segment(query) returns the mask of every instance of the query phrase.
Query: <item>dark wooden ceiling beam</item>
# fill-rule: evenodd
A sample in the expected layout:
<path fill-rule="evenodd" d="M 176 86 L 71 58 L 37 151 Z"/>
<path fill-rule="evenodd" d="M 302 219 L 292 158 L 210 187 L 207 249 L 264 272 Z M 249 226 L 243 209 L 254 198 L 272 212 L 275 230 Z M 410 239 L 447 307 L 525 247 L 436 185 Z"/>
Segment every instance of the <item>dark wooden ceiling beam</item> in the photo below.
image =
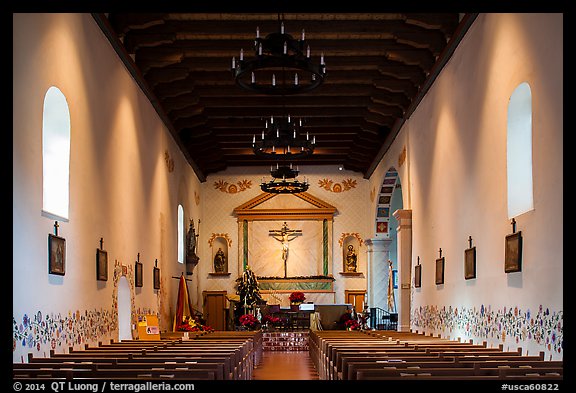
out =
<path fill-rule="evenodd" d="M 190 106 L 199 105 L 206 107 L 223 108 L 249 108 L 253 107 L 262 108 L 268 107 L 273 108 L 286 108 L 290 111 L 294 108 L 302 108 L 325 107 L 363 107 L 371 104 L 371 100 L 367 97 L 326 96 L 321 99 L 317 97 L 294 96 L 270 96 L 246 98 L 237 100 L 232 100 L 222 97 L 205 97 L 200 99 L 196 102 L 193 102 L 193 95 L 190 95 L 191 102 L 189 104 Z M 176 98 L 170 102 L 184 102 L 188 101 L 188 96 L 180 100 Z"/>
<path fill-rule="evenodd" d="M 230 69 L 232 56 L 237 58 L 242 47 L 246 58 L 253 57 L 252 47 L 257 25 L 262 36 L 278 31 L 278 13 L 225 13 L 117 14 L 111 13 L 108 23 L 100 23 L 104 30 L 115 31 L 123 49 L 122 54 L 129 66 L 137 67 L 136 77 L 160 112 L 162 117 L 200 177 L 237 165 L 261 165 L 251 150 L 251 137 L 264 127 L 264 118 L 289 114 L 295 118 L 304 117 L 306 130 L 317 139 L 317 148 L 313 157 L 306 162 L 310 165 L 342 165 L 347 169 L 361 172 L 366 176 L 399 126 L 412 109 L 428 84 L 429 76 L 459 25 L 460 14 L 346 13 L 284 13 L 286 31 L 297 39 L 303 28 L 314 59 L 324 52 L 328 73 L 323 85 L 309 93 L 284 98 L 257 94 L 237 87 Z M 271 79 L 271 73 L 257 78 Z"/>
<path fill-rule="evenodd" d="M 205 108 L 204 113 L 208 118 L 245 117 L 253 117 L 260 118 L 263 116 L 282 116 L 286 114 L 285 110 L 281 108 L 269 107 L 264 108 Z M 307 118 L 316 117 L 324 117 L 328 116 L 333 117 L 362 116 L 366 108 L 360 107 L 350 107 L 345 110 L 341 108 L 334 108 L 328 107 L 326 108 L 299 108 L 298 113 L 294 116 L 302 116 Z"/>

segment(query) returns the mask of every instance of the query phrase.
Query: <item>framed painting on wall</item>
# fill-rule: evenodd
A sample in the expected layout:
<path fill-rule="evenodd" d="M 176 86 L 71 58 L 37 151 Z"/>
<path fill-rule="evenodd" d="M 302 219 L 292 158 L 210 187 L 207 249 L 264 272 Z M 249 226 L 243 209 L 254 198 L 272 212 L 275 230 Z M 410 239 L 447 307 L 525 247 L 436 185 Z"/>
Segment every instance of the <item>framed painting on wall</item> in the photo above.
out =
<path fill-rule="evenodd" d="M 48 253 L 49 261 L 48 268 L 49 274 L 65 275 L 66 241 L 64 238 L 51 234 L 49 234 L 48 243 Z"/>
<path fill-rule="evenodd" d="M 476 246 L 465 250 L 464 267 L 464 271 L 465 279 L 472 279 L 476 278 Z"/>
<path fill-rule="evenodd" d="M 154 267 L 153 270 L 153 285 L 154 289 L 160 289 L 160 269 L 156 267 Z"/>
<path fill-rule="evenodd" d="M 107 252 L 101 249 L 97 249 L 96 256 L 96 272 L 97 280 L 102 281 L 107 281 L 108 277 L 108 257 Z"/>
<path fill-rule="evenodd" d="M 444 267 L 445 261 L 444 256 L 440 258 L 436 259 L 436 267 L 435 282 L 437 285 L 445 283 L 444 282 Z"/>
<path fill-rule="evenodd" d="M 421 265 L 419 264 L 414 267 L 414 274 L 415 272 L 414 281 L 414 285 L 416 288 L 420 288 L 421 286 Z"/>
<path fill-rule="evenodd" d="M 135 265 L 135 287 L 142 287 L 143 285 L 143 268 L 142 263 L 138 262 L 136 262 Z"/>
<path fill-rule="evenodd" d="M 506 236 L 505 261 L 505 273 L 513 272 L 517 272 L 521 271 L 522 251 L 522 241 L 521 230 L 512 234 Z"/>

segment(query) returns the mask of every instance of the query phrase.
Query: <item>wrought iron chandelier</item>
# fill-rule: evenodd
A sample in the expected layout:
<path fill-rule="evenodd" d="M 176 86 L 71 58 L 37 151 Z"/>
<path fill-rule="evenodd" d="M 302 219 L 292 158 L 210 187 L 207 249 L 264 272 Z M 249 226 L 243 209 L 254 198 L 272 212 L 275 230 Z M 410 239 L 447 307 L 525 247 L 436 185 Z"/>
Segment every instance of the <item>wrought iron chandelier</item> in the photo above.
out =
<path fill-rule="evenodd" d="M 288 165 L 281 165 L 277 164 L 275 169 L 272 167 L 270 172 L 273 179 L 268 182 L 262 181 L 260 186 L 262 191 L 270 193 L 281 194 L 288 194 L 286 193 L 294 194 L 304 192 L 308 190 L 309 184 L 305 178 L 303 182 L 297 180 L 298 174 L 299 172 L 297 168 L 294 170 L 292 164 Z"/>
<path fill-rule="evenodd" d="M 268 95 L 287 95 L 307 92 L 319 86 L 323 83 L 326 72 L 326 67 L 322 51 L 319 64 L 312 61 L 310 47 L 306 42 L 304 28 L 298 41 L 289 34 L 285 33 L 284 23 L 278 15 L 279 32 L 271 33 L 264 38 L 260 37 L 259 27 L 256 28 L 256 37 L 254 41 L 254 58 L 250 60 L 244 59 L 244 50 L 240 48 L 240 54 L 238 62 L 233 56 L 231 69 L 235 77 L 236 84 L 245 89 Z"/>
<path fill-rule="evenodd" d="M 252 143 L 253 151 L 257 156 L 283 160 L 287 160 L 304 157 L 312 154 L 314 150 L 316 142 L 315 136 L 311 137 L 307 131 L 304 138 L 302 118 L 295 120 L 289 115 L 286 117 L 275 118 L 272 116 L 265 123 L 265 127 L 261 132 L 261 136 L 254 133 Z"/>

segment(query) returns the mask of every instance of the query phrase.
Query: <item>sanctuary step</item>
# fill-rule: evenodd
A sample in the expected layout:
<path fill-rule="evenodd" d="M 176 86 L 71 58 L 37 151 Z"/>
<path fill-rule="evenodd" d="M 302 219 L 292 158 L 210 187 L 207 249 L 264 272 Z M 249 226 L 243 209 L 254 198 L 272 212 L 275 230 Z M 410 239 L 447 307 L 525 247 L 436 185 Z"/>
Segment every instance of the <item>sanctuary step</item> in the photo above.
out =
<path fill-rule="evenodd" d="M 309 351 L 309 330 L 305 331 L 287 331 L 267 332 L 263 332 L 262 343 L 264 351 Z"/>

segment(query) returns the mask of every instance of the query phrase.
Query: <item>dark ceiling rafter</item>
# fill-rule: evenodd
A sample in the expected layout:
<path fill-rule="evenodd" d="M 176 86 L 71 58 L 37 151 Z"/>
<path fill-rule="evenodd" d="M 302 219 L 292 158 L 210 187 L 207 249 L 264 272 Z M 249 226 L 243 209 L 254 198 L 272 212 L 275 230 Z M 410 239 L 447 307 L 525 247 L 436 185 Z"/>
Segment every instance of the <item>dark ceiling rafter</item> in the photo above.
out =
<path fill-rule="evenodd" d="M 200 180 L 204 182 L 208 175 L 236 166 L 261 166 L 265 169 L 275 162 L 255 156 L 251 149 L 252 136 L 261 132 L 267 117 L 289 115 L 303 118 L 306 130 L 316 137 L 317 147 L 312 157 L 294 161 L 300 165 L 339 165 L 369 177 L 393 141 L 402 125 L 411 114 L 435 79 L 476 17 L 476 14 L 436 13 L 283 13 L 286 31 L 296 37 L 304 29 L 314 57 L 324 53 L 327 66 L 325 82 L 318 88 L 307 93 L 286 97 L 268 96 L 247 91 L 236 86 L 230 67 L 232 56 L 238 57 L 241 47 L 247 55 L 251 52 L 257 26 L 262 34 L 274 32 L 278 26 L 278 13 L 112 13 L 92 15 L 134 78 L 151 102 Z M 294 78 L 291 74 L 276 77 Z"/>

